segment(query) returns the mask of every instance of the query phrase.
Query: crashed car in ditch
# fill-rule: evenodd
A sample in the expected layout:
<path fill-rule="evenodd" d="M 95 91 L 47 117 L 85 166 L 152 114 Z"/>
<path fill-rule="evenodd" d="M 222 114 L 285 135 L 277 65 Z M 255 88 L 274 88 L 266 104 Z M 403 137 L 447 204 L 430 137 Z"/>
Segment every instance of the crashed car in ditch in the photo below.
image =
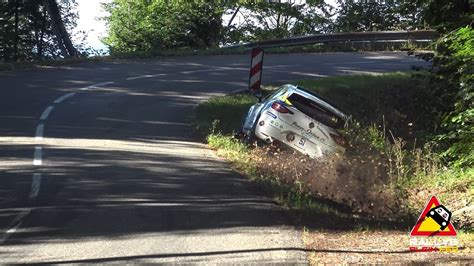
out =
<path fill-rule="evenodd" d="M 244 118 L 241 128 L 241 135 L 248 139 L 256 138 L 265 142 L 270 143 L 276 141 L 283 143 L 296 150 L 313 158 L 323 158 L 337 152 L 342 153 L 345 151 L 344 144 L 344 140 L 340 132 L 344 127 L 348 119 L 346 115 L 329 102 L 318 95 L 303 88 L 292 85 L 284 85 L 262 99 L 262 97 L 256 105 L 251 106 L 247 114 Z"/>

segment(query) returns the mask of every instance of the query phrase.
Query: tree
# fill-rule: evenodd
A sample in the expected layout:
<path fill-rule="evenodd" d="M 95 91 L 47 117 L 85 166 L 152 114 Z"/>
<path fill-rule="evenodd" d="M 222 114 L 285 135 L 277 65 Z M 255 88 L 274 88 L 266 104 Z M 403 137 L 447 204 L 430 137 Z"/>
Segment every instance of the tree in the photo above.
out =
<path fill-rule="evenodd" d="M 74 2 L 62 1 L 59 6 L 54 0 L 49 5 L 55 5 L 58 18 L 57 16 L 54 21 L 58 29 L 63 28 L 59 42 L 57 36 L 53 30 L 53 20 L 46 6 L 46 2 L 42 0 L 31 0 L 27 1 L 17 0 L 11 1 L 0 1 L 0 58 L 4 61 L 23 61 L 48 58 L 54 58 L 75 55 L 75 50 L 67 33 L 75 26 L 75 22 L 77 15 L 74 9 L 75 5 Z M 69 49 L 61 53 L 60 44 L 68 43 Z"/>
<path fill-rule="evenodd" d="M 439 101 L 433 103 L 433 111 L 438 114 L 440 127 L 437 138 L 441 145 L 444 157 L 450 160 L 455 166 L 464 167 L 462 166 L 472 167 L 474 163 L 474 47 L 474 31 L 472 27 L 473 15 L 471 11 L 474 3 L 470 3 L 466 0 L 445 1 L 428 0 L 422 10 L 428 24 L 445 34 L 435 42 L 434 50 L 433 65 L 430 71 L 431 90 Z"/>
<path fill-rule="evenodd" d="M 393 30 L 397 29 L 397 25 L 399 24 L 399 19 L 397 16 L 395 5 L 387 3 L 381 3 L 374 1 L 345 1 L 339 0 L 340 10 L 338 11 L 339 15 L 336 20 L 334 26 L 334 30 L 340 32 L 363 31 L 376 31 Z"/>
<path fill-rule="evenodd" d="M 424 14 L 424 5 L 426 2 L 426 0 L 414 0 L 410 1 L 398 1 L 397 3 L 393 3 L 396 5 L 395 10 L 399 19 L 398 22 L 398 28 L 402 30 L 418 30 L 423 29 L 427 27 L 427 25 Z"/>
<path fill-rule="evenodd" d="M 61 17 L 61 12 L 56 0 L 44 0 L 44 5 L 48 11 L 48 13 L 50 18 L 53 31 L 55 33 L 57 44 L 62 53 L 64 57 L 71 56 L 77 56 L 77 52 L 72 43 L 70 37 L 68 33 Z"/>
<path fill-rule="evenodd" d="M 281 38 L 326 32 L 328 28 L 329 21 L 329 6 L 322 0 L 311 0 L 297 3 L 296 1 L 289 0 L 285 1 L 279 0 L 277 1 L 232 1 L 226 7 L 226 11 L 234 17 L 238 14 L 244 18 L 244 22 L 239 25 L 233 25 L 230 21 L 225 30 L 226 34 L 226 39 L 222 42 L 227 43 L 233 43 L 243 41 L 255 41 L 268 39 Z"/>
<path fill-rule="evenodd" d="M 471 0 L 455 0 L 447 1 L 431 0 L 427 0 L 423 2 L 422 14 L 428 24 L 442 33 L 445 33 L 464 26 L 471 24 L 474 20 L 473 6 L 474 4 Z"/>
<path fill-rule="evenodd" d="M 105 18 L 108 25 L 108 35 L 104 41 L 110 48 L 112 53 L 147 52 L 152 52 L 161 49 L 186 47 L 201 48 L 217 46 L 221 38 L 222 30 L 222 21 L 223 9 L 221 4 L 217 1 L 171 1 L 161 0 L 139 1 L 115 0 L 109 4 L 105 4 L 104 7 L 111 15 Z"/>
<path fill-rule="evenodd" d="M 432 88 L 439 100 L 437 110 L 440 114 L 442 128 L 438 138 L 444 145 L 445 151 L 443 155 L 447 158 L 452 160 L 456 165 L 463 166 L 463 165 L 474 166 L 474 53 L 474 29 L 469 25 L 457 29 L 446 35 L 437 42 L 435 56 L 433 61 L 434 67 L 431 72 Z"/>

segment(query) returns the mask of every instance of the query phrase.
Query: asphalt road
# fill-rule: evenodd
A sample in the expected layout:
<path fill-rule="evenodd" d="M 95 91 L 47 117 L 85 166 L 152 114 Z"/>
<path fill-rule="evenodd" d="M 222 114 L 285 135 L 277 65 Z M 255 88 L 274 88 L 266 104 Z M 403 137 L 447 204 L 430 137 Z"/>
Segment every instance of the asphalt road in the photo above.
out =
<path fill-rule="evenodd" d="M 0 263 L 12 263 L 171 262 L 175 263 L 266 262 L 306 263 L 306 257 L 298 230 L 292 227 L 285 211 L 239 175 L 194 137 L 191 124 L 192 109 L 200 102 L 211 97 L 244 88 L 248 80 L 249 56 L 176 57 L 153 60 L 121 61 L 14 71 L 0 73 Z M 265 55 L 263 84 L 276 83 L 338 75 L 406 70 L 424 63 L 402 53 L 355 53 Z"/>

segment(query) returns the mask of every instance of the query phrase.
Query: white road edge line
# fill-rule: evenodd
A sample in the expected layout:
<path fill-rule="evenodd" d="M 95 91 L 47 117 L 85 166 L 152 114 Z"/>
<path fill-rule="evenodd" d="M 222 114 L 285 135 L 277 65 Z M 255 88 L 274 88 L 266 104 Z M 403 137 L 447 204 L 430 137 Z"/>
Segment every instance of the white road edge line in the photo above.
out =
<path fill-rule="evenodd" d="M 33 176 L 32 181 L 30 195 L 29 193 L 29 198 L 36 198 L 38 195 L 40 190 L 41 184 L 42 174 L 40 173 L 34 173 Z"/>
<path fill-rule="evenodd" d="M 10 236 L 16 232 L 23 222 L 22 220 L 31 212 L 31 209 L 29 209 L 25 211 L 17 216 L 12 223 L 12 226 L 8 227 L 10 228 L 6 230 L 0 238 L 0 244 L 2 244 L 6 241 L 7 241 Z"/>
<path fill-rule="evenodd" d="M 31 211 L 31 209 L 28 209 L 16 217 L 9 228 L 0 236 L 0 245 L 7 241 L 10 236 L 15 233 L 22 224 L 24 219 Z M 42 175 L 39 173 L 34 173 L 33 175 L 31 189 L 29 197 L 32 198 L 36 198 L 38 195 L 40 190 L 41 184 Z M 42 165 L 42 147 L 35 147 L 33 165 L 37 166 Z M 42 140 L 44 132 L 44 124 L 42 123 L 37 126 L 35 136 L 35 140 Z M 51 105 L 45 109 L 40 118 L 40 120 L 46 120 L 55 107 Z M 69 93 L 57 98 L 54 102 L 54 104 L 58 104 L 71 97 L 77 93 Z M 96 84 L 80 89 L 81 90 L 86 90 L 92 88 L 96 88 L 102 86 L 104 86 L 115 83 L 113 82 L 105 82 L 103 83 Z"/>
<path fill-rule="evenodd" d="M 167 75 L 165 74 L 152 74 L 154 75 L 148 74 L 148 75 L 134 76 L 127 78 L 126 79 L 127 81 L 140 79 L 147 78 L 151 78 L 161 76 Z"/>
<path fill-rule="evenodd" d="M 99 87 L 109 85 L 114 83 L 116 83 L 112 81 L 110 82 L 105 82 L 92 85 L 91 87 Z"/>
<path fill-rule="evenodd" d="M 102 87 L 108 85 L 116 83 L 114 82 L 104 82 L 102 83 L 94 84 L 87 87 L 82 88 L 79 90 L 83 91 L 91 89 L 94 89 Z"/>
<path fill-rule="evenodd" d="M 24 218 L 31 212 L 31 208 L 22 213 L 17 216 L 12 223 L 12 226 L 3 233 L 0 237 L 0 245 L 7 241 L 10 236 L 15 233 L 22 224 Z M 40 190 L 41 184 L 42 175 L 39 173 L 34 173 L 33 175 L 31 189 L 29 197 L 32 198 L 36 198 L 38 195 Z M 35 147 L 34 157 L 33 161 L 33 165 L 37 166 L 42 165 L 42 147 Z M 42 140 L 44 131 L 44 124 L 42 123 L 37 126 L 35 136 L 35 140 Z M 46 120 L 55 107 L 51 105 L 45 109 L 40 118 L 40 120 Z M 71 97 L 77 93 L 68 93 L 58 98 L 53 103 L 58 104 Z M 115 83 L 113 82 L 105 82 L 103 83 L 95 84 L 85 88 L 79 90 L 86 90 L 92 88 L 96 88 L 102 86 L 104 86 Z"/>
<path fill-rule="evenodd" d="M 54 108 L 54 106 L 48 106 L 44 111 L 41 116 L 40 119 L 41 120 L 46 120 Z"/>
<path fill-rule="evenodd" d="M 160 73 L 159 74 L 147 75 L 150 77 L 154 77 L 164 76 L 168 75 L 164 73 Z"/>
<path fill-rule="evenodd" d="M 42 165 L 42 147 L 35 147 L 34 157 L 33 164 L 33 165 L 37 166 Z"/>
<path fill-rule="evenodd" d="M 53 102 L 56 104 L 58 104 L 69 98 L 74 96 L 77 93 L 71 92 L 73 93 L 69 93 L 62 96 L 58 98 Z"/>
<path fill-rule="evenodd" d="M 146 76 L 136 76 L 132 77 L 126 78 L 127 81 L 139 79 L 146 78 Z"/>
<path fill-rule="evenodd" d="M 44 124 L 42 123 L 38 125 L 37 125 L 36 129 L 35 138 L 36 141 L 40 141 L 43 140 L 44 128 Z"/>

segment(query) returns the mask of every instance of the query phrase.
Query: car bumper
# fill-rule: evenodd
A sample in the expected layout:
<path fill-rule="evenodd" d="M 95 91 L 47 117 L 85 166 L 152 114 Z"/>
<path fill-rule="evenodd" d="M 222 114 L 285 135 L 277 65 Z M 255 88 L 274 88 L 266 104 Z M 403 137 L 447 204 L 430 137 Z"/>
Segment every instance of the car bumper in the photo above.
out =
<path fill-rule="evenodd" d="M 262 115 L 261 119 L 257 123 L 255 130 L 255 136 L 267 142 L 272 142 L 275 140 L 277 140 L 304 154 L 306 154 L 313 158 L 319 158 L 329 154 L 334 153 L 334 149 L 330 147 L 316 144 L 303 136 L 293 131 L 288 129 L 288 126 L 283 123 L 276 120 L 271 117 Z M 293 141 L 286 140 L 289 133 L 294 134 L 295 137 Z M 263 121 L 263 125 L 259 124 Z"/>

